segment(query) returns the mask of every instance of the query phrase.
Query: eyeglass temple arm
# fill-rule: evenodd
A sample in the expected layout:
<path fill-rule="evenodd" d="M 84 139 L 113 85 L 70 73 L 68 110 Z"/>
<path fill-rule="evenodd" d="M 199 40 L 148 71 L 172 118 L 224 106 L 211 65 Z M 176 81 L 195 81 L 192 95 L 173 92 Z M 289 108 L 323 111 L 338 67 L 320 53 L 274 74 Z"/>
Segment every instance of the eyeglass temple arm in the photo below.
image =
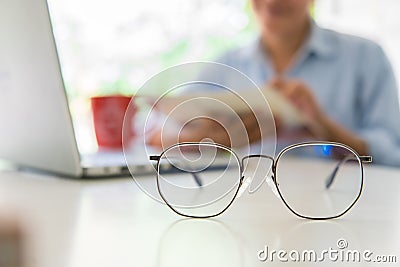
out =
<path fill-rule="evenodd" d="M 192 172 L 191 171 L 191 176 L 192 174 L 193 178 L 198 186 L 200 187 L 204 184 L 203 183 L 201 179 L 196 173 Z M 153 161 L 157 161 L 157 163 L 160 159 L 160 156 L 151 155 L 150 157 L 149 155 L 149 160 Z M 171 167 L 177 170 L 177 168 L 176 167 L 171 165 Z"/>
<path fill-rule="evenodd" d="M 327 178 L 325 182 L 325 185 L 328 190 L 333 183 L 336 176 L 337 172 L 342 164 L 351 159 L 348 157 L 354 155 L 350 154 L 349 155 L 345 157 L 338 162 L 336 166 L 332 172 Z M 372 156 L 359 156 L 361 162 L 366 163 L 372 163 Z"/>

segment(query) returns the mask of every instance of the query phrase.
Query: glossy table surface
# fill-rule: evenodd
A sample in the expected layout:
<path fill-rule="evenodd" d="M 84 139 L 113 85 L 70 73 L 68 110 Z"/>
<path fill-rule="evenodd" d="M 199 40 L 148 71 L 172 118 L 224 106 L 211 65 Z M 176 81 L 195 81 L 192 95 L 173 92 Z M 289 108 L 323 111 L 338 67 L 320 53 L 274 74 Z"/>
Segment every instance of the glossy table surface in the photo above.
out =
<path fill-rule="evenodd" d="M 144 194 L 130 177 L 92 180 L 72 180 L 39 173 L 21 172 L 5 168 L 0 173 L 0 212 L 14 213 L 22 223 L 26 234 L 26 261 L 31 267 L 96 266 L 273 266 L 296 262 L 296 252 L 302 253 L 307 250 L 314 250 L 319 257 L 324 250 L 328 251 L 318 266 L 325 265 L 332 266 L 332 262 L 342 265 L 381 266 L 373 260 L 396 260 L 396 263 L 385 263 L 385 266 L 400 266 L 400 169 L 371 165 L 365 167 L 365 181 L 363 193 L 357 205 L 341 218 L 325 221 L 314 221 L 298 218 L 289 211 L 281 200 L 277 198 L 266 184 L 254 194 L 245 193 L 222 215 L 213 219 L 183 219 L 162 204 Z M 371 262 L 367 263 L 362 259 L 357 263 L 336 259 L 334 253 L 329 260 L 329 250 L 345 251 L 354 250 L 367 254 Z M 143 183 L 154 183 L 155 176 L 140 177 Z M 300 260 L 295 266 L 309 266 L 311 262 Z M 279 250 L 287 251 L 286 255 L 282 254 L 278 257 Z"/>

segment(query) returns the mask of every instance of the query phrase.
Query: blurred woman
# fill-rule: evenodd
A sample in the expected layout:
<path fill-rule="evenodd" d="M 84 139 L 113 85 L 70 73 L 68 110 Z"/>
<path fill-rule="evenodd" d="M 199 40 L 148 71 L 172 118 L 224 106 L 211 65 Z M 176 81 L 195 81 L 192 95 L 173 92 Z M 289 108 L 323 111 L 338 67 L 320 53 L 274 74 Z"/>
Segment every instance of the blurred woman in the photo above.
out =
<path fill-rule="evenodd" d="M 306 120 L 305 126 L 294 129 L 278 124 L 278 147 L 306 140 L 322 140 L 344 143 L 355 149 L 361 155 L 372 155 L 375 163 L 400 166 L 400 117 L 398 91 L 392 68 L 381 47 L 371 41 L 321 28 L 312 19 L 309 11 L 313 0 L 252 0 L 253 9 L 260 26 L 260 37 L 250 44 L 228 52 L 221 56 L 217 61 L 233 67 L 247 75 L 260 87 L 268 85 L 274 88 L 296 107 Z M 230 145 L 226 131 L 212 122 L 204 120 L 199 130 L 187 128 L 181 131 L 180 141 L 199 141 L 207 137 L 226 145 Z M 257 132 L 257 123 L 251 114 L 242 114 L 243 123 L 252 137 L 250 141 L 257 141 L 262 137 Z M 161 137 L 156 134 L 149 140 L 152 145 L 160 142 Z"/>

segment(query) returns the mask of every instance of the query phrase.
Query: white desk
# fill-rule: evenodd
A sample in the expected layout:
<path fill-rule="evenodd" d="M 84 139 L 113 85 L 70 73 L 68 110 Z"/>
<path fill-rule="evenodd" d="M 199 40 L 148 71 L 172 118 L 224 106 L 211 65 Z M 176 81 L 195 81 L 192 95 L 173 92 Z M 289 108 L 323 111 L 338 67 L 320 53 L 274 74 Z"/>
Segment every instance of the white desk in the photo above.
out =
<path fill-rule="evenodd" d="M 28 267 L 52 267 L 75 266 L 89 267 L 114 266 L 271 266 L 283 264 L 278 260 L 262 262 L 258 260 L 257 253 L 267 245 L 270 250 L 315 250 L 319 252 L 330 247 L 337 249 L 336 241 L 340 238 L 345 238 L 348 243 L 348 249 L 373 251 L 375 255 L 396 255 L 397 264 L 387 264 L 382 266 L 400 266 L 400 169 L 395 169 L 373 166 L 365 166 L 365 184 L 362 197 L 353 209 L 342 218 L 326 221 L 312 221 L 298 218 L 285 207 L 281 200 L 277 199 L 266 184 L 254 194 L 246 194 L 235 201 L 225 214 L 212 220 L 182 219 L 165 206 L 151 199 L 140 190 L 131 178 L 99 180 L 71 180 L 37 174 L 12 171 L 4 171 L 0 173 L 0 210 L 12 209 L 24 219 L 28 234 Z M 332 265 L 329 260 L 317 265 Z M 310 266 L 309 261 L 295 266 Z M 149 177 L 147 182 L 153 182 L 154 177 Z M 378 264 L 367 264 L 372 267 Z"/>

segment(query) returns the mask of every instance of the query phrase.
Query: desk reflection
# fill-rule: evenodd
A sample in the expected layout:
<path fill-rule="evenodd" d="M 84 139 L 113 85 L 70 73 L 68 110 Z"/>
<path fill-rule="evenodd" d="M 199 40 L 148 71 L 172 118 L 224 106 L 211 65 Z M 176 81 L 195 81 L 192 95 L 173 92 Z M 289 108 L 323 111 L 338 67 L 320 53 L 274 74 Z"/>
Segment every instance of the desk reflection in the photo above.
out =
<path fill-rule="evenodd" d="M 183 219 L 173 223 L 163 234 L 158 245 L 157 262 L 157 267 L 178 266 L 188 266 L 188 262 L 192 266 L 230 266 L 235 267 L 244 266 L 244 256 L 243 247 L 239 244 L 237 233 L 234 233 L 225 223 L 215 220 Z"/>

